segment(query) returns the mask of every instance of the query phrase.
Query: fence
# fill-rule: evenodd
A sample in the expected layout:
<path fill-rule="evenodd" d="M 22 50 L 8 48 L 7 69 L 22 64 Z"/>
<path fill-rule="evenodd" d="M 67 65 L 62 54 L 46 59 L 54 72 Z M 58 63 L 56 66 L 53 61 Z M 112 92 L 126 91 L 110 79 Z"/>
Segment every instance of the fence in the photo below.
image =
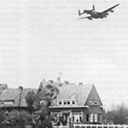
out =
<path fill-rule="evenodd" d="M 108 125 L 100 124 L 73 124 L 72 128 L 128 128 L 128 125 L 121 125 L 107 124 Z M 69 126 L 54 126 L 54 128 L 69 128 Z"/>
<path fill-rule="evenodd" d="M 54 126 L 54 128 L 69 128 L 69 126 Z"/>
<path fill-rule="evenodd" d="M 75 124 L 74 123 L 73 128 L 128 128 L 128 125 L 120 125 L 108 124 L 104 125 L 106 124 Z"/>

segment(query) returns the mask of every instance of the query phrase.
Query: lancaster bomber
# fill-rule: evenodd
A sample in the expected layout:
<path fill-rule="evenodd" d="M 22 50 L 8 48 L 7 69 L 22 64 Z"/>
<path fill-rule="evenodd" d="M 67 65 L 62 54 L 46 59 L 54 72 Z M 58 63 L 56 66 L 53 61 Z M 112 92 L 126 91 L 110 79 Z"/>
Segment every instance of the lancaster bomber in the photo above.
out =
<path fill-rule="evenodd" d="M 113 6 L 112 7 L 101 12 L 99 12 L 95 11 L 95 7 L 93 4 L 93 9 L 89 10 L 83 10 L 83 12 L 80 12 L 80 10 L 78 10 L 78 13 L 80 17 L 81 15 L 87 13 L 85 14 L 89 14 L 89 16 L 85 17 L 81 17 L 78 19 L 83 19 L 88 18 L 86 19 L 92 20 L 94 17 L 95 19 L 102 18 L 100 19 L 106 18 L 109 13 L 110 12 L 114 12 L 114 10 L 112 10 L 120 4 L 117 4 Z"/>

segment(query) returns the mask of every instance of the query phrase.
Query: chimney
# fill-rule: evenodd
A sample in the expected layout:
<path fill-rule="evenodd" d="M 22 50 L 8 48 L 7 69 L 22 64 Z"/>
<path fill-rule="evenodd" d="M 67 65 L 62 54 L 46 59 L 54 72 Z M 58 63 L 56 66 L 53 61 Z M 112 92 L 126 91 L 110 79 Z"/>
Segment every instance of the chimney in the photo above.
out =
<path fill-rule="evenodd" d="M 53 80 L 49 80 L 49 81 L 52 85 L 54 82 Z"/>
<path fill-rule="evenodd" d="M 21 86 L 19 86 L 18 89 L 23 90 L 23 87 Z"/>
<path fill-rule="evenodd" d="M 70 84 L 69 81 L 65 81 L 63 82 L 67 85 Z"/>
<path fill-rule="evenodd" d="M 78 85 L 83 85 L 83 83 L 81 82 L 79 82 Z"/>
<path fill-rule="evenodd" d="M 8 88 L 8 85 L 6 84 L 0 84 L 0 93 L 1 93 Z"/>

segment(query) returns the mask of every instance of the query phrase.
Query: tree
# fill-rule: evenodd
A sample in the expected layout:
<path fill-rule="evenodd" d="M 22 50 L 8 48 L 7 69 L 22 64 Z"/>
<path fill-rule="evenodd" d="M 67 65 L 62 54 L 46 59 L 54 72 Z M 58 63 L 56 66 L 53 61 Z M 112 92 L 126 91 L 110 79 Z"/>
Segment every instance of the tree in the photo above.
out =
<path fill-rule="evenodd" d="M 0 111 L 0 126 L 2 124 L 6 117 L 5 115 L 5 111 L 1 110 Z"/>
<path fill-rule="evenodd" d="M 115 106 L 113 106 L 112 110 L 111 110 L 107 112 L 107 117 L 106 115 L 107 119 L 107 120 L 111 120 L 114 124 L 128 124 L 128 107 L 127 109 L 126 105 L 122 104 L 121 105 Z"/>
<path fill-rule="evenodd" d="M 28 112 L 24 111 L 20 111 L 14 110 L 10 112 L 7 118 L 7 120 L 11 126 L 19 126 L 26 127 L 24 126 L 32 122 L 32 120 L 31 116 Z"/>
<path fill-rule="evenodd" d="M 19 92 L 20 90 L 19 99 L 19 105 L 18 105 L 20 108 L 22 98 L 22 94 L 23 88 L 22 86 L 19 86 Z"/>
<path fill-rule="evenodd" d="M 49 84 L 44 87 L 43 88 L 43 84 L 41 81 L 40 86 L 38 90 L 36 96 L 35 94 L 35 98 L 34 105 L 33 105 L 35 109 L 44 108 L 44 107 L 48 108 L 51 104 L 53 100 L 57 98 L 57 96 L 59 93 L 59 91 L 57 87 L 53 85 Z"/>
<path fill-rule="evenodd" d="M 28 109 L 31 113 L 33 109 L 33 105 L 35 97 L 35 92 L 32 90 L 28 92 L 26 97 L 25 98 L 28 108 Z"/>
<path fill-rule="evenodd" d="M 39 115 L 41 122 L 41 127 L 48 128 L 52 128 L 52 124 L 50 114 L 49 107 L 52 103 L 53 100 L 56 99 L 57 96 L 59 92 L 58 88 L 56 86 L 49 84 L 44 87 L 42 82 L 41 82 L 38 90 L 36 95 L 35 96 L 34 107 L 36 111 L 36 113 L 39 113 Z"/>

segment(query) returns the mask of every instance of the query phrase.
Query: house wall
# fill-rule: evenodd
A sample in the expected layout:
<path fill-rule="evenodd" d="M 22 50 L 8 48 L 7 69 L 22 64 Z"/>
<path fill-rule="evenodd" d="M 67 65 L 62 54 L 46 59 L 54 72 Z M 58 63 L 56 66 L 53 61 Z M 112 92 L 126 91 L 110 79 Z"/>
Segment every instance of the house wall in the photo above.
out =
<path fill-rule="evenodd" d="M 84 115 L 84 117 L 83 117 L 85 122 L 92 123 L 99 123 L 97 124 L 101 123 L 100 124 L 102 123 L 103 109 L 98 106 L 90 106 L 88 109 L 83 111 Z M 92 117 L 93 115 L 92 119 L 93 117 L 93 122 L 90 122 L 91 115 Z M 87 118 L 88 115 L 88 120 Z M 96 116 L 98 117 L 95 117 Z M 95 119 L 96 118 L 98 119 Z M 97 121 L 96 122 L 96 120 L 97 120 Z"/>
<path fill-rule="evenodd" d="M 99 123 L 97 124 L 102 123 L 102 112 L 103 112 L 101 108 L 99 106 L 95 107 L 97 106 L 93 107 L 86 108 L 85 107 L 83 108 L 50 108 L 51 113 L 58 113 L 69 112 L 70 113 L 69 116 L 70 117 L 72 122 L 73 122 L 73 113 L 78 113 L 76 112 L 81 113 L 82 117 L 81 120 L 82 118 L 81 122 L 78 123 L 82 123 Z M 100 120 L 98 120 L 97 118 L 97 122 L 95 122 L 95 118 L 96 118 L 95 116 L 96 114 L 98 119 L 98 116 L 100 116 Z M 93 114 L 93 122 L 90 122 L 91 114 Z M 75 122 L 77 123 L 79 122 Z"/>

